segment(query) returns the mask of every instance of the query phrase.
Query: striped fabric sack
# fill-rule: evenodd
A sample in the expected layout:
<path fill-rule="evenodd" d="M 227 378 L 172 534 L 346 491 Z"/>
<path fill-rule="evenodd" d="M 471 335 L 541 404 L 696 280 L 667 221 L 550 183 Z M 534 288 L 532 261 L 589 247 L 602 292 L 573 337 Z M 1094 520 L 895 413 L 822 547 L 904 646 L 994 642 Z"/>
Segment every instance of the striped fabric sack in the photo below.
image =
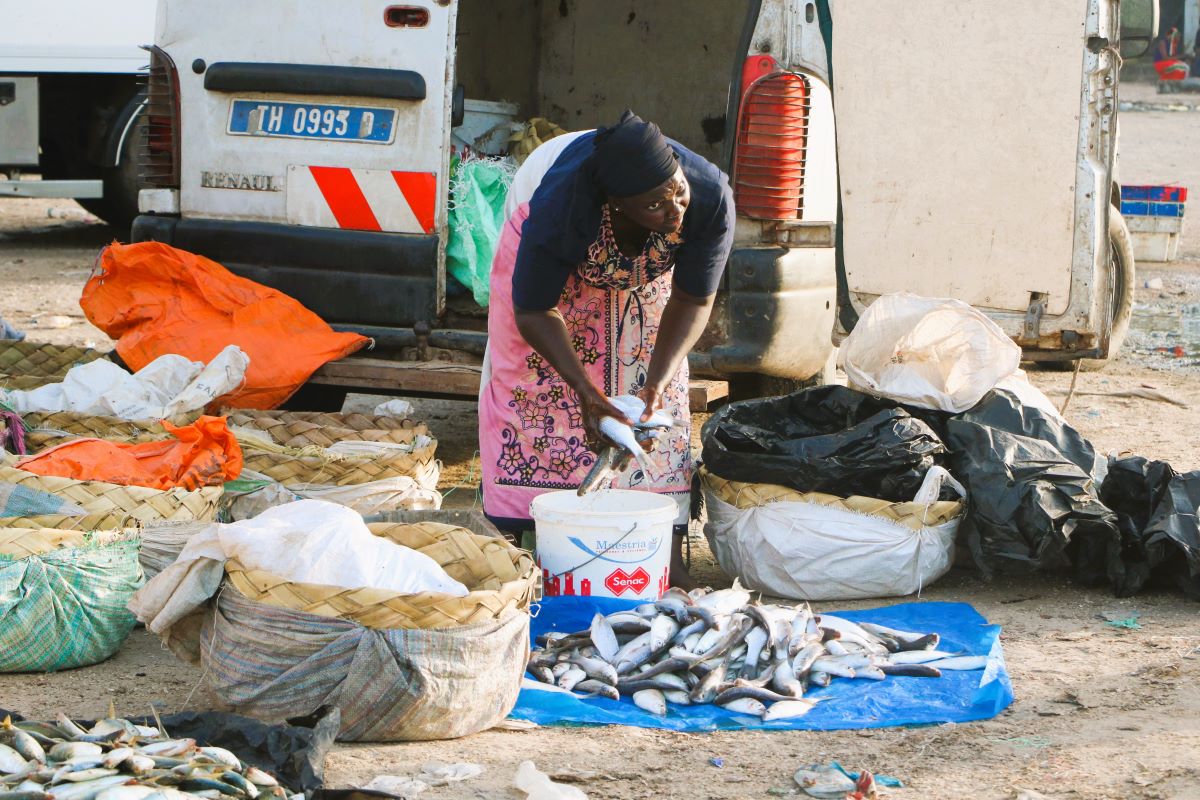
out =
<path fill-rule="evenodd" d="M 142 583 L 142 571 L 138 561 L 138 540 L 128 539 L 102 545 L 92 544 L 61 548 L 17 558 L 0 554 L 0 672 L 49 672 L 100 663 L 115 654 L 134 626 L 135 619 L 125 606 Z"/>
<path fill-rule="evenodd" d="M 343 619 L 320 616 L 250 601 L 226 583 L 199 631 L 198 656 L 214 692 L 225 702 L 242 711 L 268 720 L 306 715 L 325 705 L 339 707 L 342 721 L 340 741 L 410 741 L 456 738 L 491 728 L 507 716 L 515 704 L 528 654 L 529 614 L 515 611 L 505 619 L 441 629 L 374 630 Z"/>

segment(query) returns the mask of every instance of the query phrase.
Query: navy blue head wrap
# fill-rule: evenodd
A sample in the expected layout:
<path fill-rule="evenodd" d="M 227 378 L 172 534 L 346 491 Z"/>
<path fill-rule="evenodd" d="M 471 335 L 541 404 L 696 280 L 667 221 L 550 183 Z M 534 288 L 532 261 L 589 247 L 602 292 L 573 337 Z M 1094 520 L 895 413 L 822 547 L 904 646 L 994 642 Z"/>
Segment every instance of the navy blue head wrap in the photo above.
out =
<path fill-rule="evenodd" d="M 627 108 L 617 125 L 600 129 L 594 137 L 595 149 L 591 157 L 593 180 L 604 192 L 613 197 L 629 197 L 646 192 L 664 183 L 674 175 L 679 165 L 677 156 L 656 124 L 646 122 Z"/>

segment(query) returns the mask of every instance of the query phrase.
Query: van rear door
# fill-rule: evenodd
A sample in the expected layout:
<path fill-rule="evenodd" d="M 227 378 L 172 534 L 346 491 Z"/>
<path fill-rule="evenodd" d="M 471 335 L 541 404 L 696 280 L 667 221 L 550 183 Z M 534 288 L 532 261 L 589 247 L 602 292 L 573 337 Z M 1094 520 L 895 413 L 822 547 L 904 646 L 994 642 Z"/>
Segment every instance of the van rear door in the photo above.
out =
<path fill-rule="evenodd" d="M 204 3 L 161 0 L 157 44 L 176 64 L 181 109 L 179 210 L 180 228 L 199 241 L 205 220 L 226 223 L 197 248 L 255 279 L 288 292 L 333 321 L 401 326 L 436 316 L 441 302 L 440 235 L 445 225 L 451 96 L 447 53 L 454 34 L 455 3 L 429 0 L 400 5 L 376 0 L 340 4 L 336 14 L 296 3 L 213 0 Z M 300 241 L 344 242 L 341 259 L 252 259 L 232 250 L 281 232 L 288 225 Z M 399 249 L 400 256 L 368 265 L 371 247 L 394 246 L 398 237 L 409 237 L 411 246 Z M 257 240 L 235 222 L 269 226 Z M 320 232 L 347 234 L 341 239 Z M 186 234 L 175 241 L 186 247 Z"/>
<path fill-rule="evenodd" d="M 909 0 L 899 13 L 884 12 L 885 3 L 837 1 L 833 3 L 833 70 L 843 222 L 844 282 L 857 311 L 881 294 L 905 291 L 928 296 L 958 298 L 985 311 L 1029 351 L 1107 346 L 1108 321 L 1102 286 L 1108 261 L 1107 214 L 1115 108 L 1113 55 L 1102 46 L 1112 24 L 1104 4 L 1017 0 L 998 6 L 952 0 Z"/>

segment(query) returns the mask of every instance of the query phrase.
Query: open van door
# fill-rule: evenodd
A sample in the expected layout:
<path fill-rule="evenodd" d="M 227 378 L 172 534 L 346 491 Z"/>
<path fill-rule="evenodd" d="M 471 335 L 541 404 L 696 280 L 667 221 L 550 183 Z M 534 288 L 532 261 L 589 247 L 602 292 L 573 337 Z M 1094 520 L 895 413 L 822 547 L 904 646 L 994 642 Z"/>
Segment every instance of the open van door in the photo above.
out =
<path fill-rule="evenodd" d="M 1109 298 L 1120 291 L 1110 260 L 1110 214 L 1110 188 L 1116 136 L 1117 3 L 1112 0 L 1072 3 L 1015 0 L 1004 4 L 911 0 L 898 9 L 891 3 L 832 0 L 832 62 L 842 216 L 841 329 L 849 331 L 860 312 L 878 295 L 895 292 L 962 299 L 987 313 L 1035 359 L 1102 357 L 1107 354 L 1114 313 Z"/>

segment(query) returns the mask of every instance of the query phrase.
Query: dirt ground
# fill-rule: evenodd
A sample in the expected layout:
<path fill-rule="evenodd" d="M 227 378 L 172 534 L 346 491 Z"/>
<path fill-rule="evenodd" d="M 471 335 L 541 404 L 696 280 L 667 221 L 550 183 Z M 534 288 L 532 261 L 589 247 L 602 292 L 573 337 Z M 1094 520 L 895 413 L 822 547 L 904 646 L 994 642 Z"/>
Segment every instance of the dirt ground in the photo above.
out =
<path fill-rule="evenodd" d="M 623 728 L 544 728 L 520 732 L 491 731 L 453 742 L 381 746 L 339 746 L 328 760 L 327 777 L 332 785 L 358 785 L 379 774 L 412 775 L 428 760 L 475 762 L 485 767 L 482 777 L 422 794 L 431 800 L 519 797 L 510 787 L 517 763 L 531 757 L 542 769 L 571 778 L 594 798 L 756 798 L 795 793 L 791 775 L 802 764 L 834 760 L 898 778 L 907 788 L 886 790 L 887 797 L 938 800 L 1016 797 L 1021 789 L 1035 790 L 1050 798 L 1200 798 L 1200 631 L 1195 603 L 1173 594 L 1147 594 L 1120 600 L 1053 575 L 984 583 L 968 565 L 960 565 L 920 599 L 970 602 L 992 622 L 1002 626 L 1005 655 L 1017 699 L 995 720 L 971 724 L 826 733 L 723 733 L 692 735 Z M 1196 432 L 1200 427 L 1200 326 L 1188 326 L 1190 304 L 1200 303 L 1200 235 L 1189 240 L 1185 231 L 1183 258 L 1168 265 L 1140 265 L 1135 329 L 1121 358 L 1102 373 L 1082 374 L 1065 415 L 1104 452 L 1128 451 L 1169 461 L 1180 470 L 1200 469 Z M 38 340 L 109 347 L 107 338 L 83 319 L 76 301 L 99 247 L 120 236 L 67 201 L 0 201 L 0 315 Z M 62 710 L 81 717 L 102 713 L 112 698 L 126 714 L 220 707 L 197 669 L 180 663 L 151 636 L 138 629 L 114 659 L 94 667 L 54 675 L 0 675 L 0 705 L 36 717 Z M 1122 86 L 1123 99 L 1139 107 L 1121 115 L 1121 180 L 1130 183 L 1178 182 L 1200 192 L 1200 114 L 1191 98 L 1157 97 L 1150 87 Z M 439 439 L 449 505 L 471 505 L 477 480 L 474 410 L 469 403 L 419 403 Z M 693 534 L 694 573 L 714 585 L 728 584 L 698 535 Z M 1069 373 L 1033 372 L 1031 380 L 1060 403 L 1072 378 Z M 1116 629 L 1100 617 L 1112 613 L 1140 617 L 1140 630 Z M 1119 395 L 1151 386 L 1182 405 Z M 377 399 L 355 395 L 349 403 L 369 408 Z M 842 608 L 873 607 L 882 601 L 834 604 Z M 1157 277 L 1162 288 L 1144 288 Z"/>

